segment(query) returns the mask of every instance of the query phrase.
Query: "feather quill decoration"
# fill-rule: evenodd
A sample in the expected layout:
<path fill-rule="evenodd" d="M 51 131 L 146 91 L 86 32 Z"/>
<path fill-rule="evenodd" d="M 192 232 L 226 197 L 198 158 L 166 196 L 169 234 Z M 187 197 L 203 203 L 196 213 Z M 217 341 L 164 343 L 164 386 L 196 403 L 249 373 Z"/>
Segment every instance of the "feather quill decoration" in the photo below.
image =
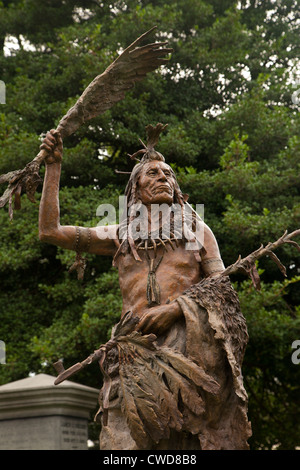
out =
<path fill-rule="evenodd" d="M 109 109 L 125 97 L 126 92 L 134 87 L 135 83 L 140 81 L 148 74 L 168 62 L 167 56 L 174 50 L 166 47 L 167 42 L 159 42 L 142 45 L 145 38 L 155 30 L 155 26 L 138 38 L 119 55 L 102 74 L 95 77 L 75 103 L 61 119 L 56 129 L 63 139 L 71 135 L 82 125 Z M 21 209 L 21 194 L 25 192 L 31 202 L 35 202 L 35 191 L 42 180 L 39 175 L 40 166 L 48 154 L 43 148 L 34 159 L 21 170 L 15 170 L 0 176 L 0 183 L 8 183 L 8 187 L 0 198 L 0 209 L 9 203 L 9 217 L 13 219 L 13 197 L 14 199 L 14 209 Z"/>
<path fill-rule="evenodd" d="M 133 437 L 141 448 L 147 448 L 150 438 L 153 443 L 169 438 L 171 429 L 178 431 L 183 431 L 185 424 L 181 408 L 182 404 L 186 409 L 185 416 L 201 416 L 205 411 L 205 405 L 200 393 L 204 391 L 216 395 L 219 390 L 219 384 L 200 367 L 179 352 L 163 346 L 157 347 L 155 341 L 155 334 L 143 335 L 136 330 L 125 336 L 118 336 L 117 343 L 120 359 L 119 367 L 122 405 L 121 405 Z"/>

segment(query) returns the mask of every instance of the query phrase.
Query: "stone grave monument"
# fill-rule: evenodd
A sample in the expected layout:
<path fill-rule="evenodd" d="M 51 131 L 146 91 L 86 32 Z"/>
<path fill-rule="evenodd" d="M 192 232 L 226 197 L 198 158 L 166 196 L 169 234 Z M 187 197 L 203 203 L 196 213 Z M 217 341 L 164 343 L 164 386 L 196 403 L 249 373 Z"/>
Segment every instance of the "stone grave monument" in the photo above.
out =
<path fill-rule="evenodd" d="M 67 381 L 58 386 L 54 385 L 55 377 L 45 374 L 40 374 L 0 386 L 0 450 L 88 450 L 88 432 L 87 427 L 90 414 L 97 406 L 99 390 L 73 382 Z"/>

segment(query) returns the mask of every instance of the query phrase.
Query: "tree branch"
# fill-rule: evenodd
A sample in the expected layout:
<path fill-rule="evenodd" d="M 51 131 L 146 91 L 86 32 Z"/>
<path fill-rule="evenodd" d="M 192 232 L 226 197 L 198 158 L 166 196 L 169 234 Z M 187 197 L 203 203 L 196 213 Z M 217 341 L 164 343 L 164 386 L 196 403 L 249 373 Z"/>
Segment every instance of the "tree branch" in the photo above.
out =
<path fill-rule="evenodd" d="M 236 262 L 225 269 L 221 274 L 222 276 L 226 276 L 240 272 L 244 273 L 250 277 L 253 283 L 254 287 L 258 290 L 260 290 L 260 279 L 255 263 L 257 260 L 264 256 L 269 256 L 276 264 L 284 276 L 286 276 L 286 269 L 283 265 L 279 259 L 272 251 L 284 244 L 289 244 L 293 246 L 300 252 L 300 247 L 297 242 L 292 239 L 300 234 L 300 228 L 288 234 L 287 230 L 276 242 L 270 242 L 264 247 L 263 245 L 243 259 L 242 259 L 240 255 Z"/>

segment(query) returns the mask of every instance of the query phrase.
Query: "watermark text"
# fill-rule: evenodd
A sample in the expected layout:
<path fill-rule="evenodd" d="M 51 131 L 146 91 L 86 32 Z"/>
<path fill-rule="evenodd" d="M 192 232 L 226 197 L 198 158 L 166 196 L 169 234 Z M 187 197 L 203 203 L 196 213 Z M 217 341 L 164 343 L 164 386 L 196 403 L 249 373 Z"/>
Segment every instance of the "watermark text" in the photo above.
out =
<path fill-rule="evenodd" d="M 111 204 L 103 204 L 99 205 L 96 211 L 96 216 L 102 218 L 97 225 L 97 234 L 100 239 L 112 238 L 116 238 L 116 231 L 111 231 L 103 230 L 103 227 L 119 224 L 119 239 L 123 240 L 130 236 L 133 240 L 162 239 L 168 239 L 175 238 L 178 240 L 185 240 L 185 248 L 188 250 L 195 250 L 199 249 L 199 245 L 204 246 L 204 204 L 197 204 L 195 210 L 188 204 L 182 205 L 178 203 L 174 203 L 171 205 L 165 203 L 159 204 L 151 204 L 150 207 L 139 202 L 128 207 L 126 196 L 120 196 L 118 212 L 119 214 L 119 220 L 117 220 L 117 209 Z"/>
<path fill-rule="evenodd" d="M 4 81 L 0 80 L 0 104 L 6 104 L 6 86 Z"/>
<path fill-rule="evenodd" d="M 296 365 L 300 364 L 300 340 L 294 340 L 292 344 L 292 349 L 295 349 L 291 357 L 292 363 Z"/>
<path fill-rule="evenodd" d="M 6 364 L 6 350 L 5 343 L 4 341 L 0 340 L 0 364 Z"/>

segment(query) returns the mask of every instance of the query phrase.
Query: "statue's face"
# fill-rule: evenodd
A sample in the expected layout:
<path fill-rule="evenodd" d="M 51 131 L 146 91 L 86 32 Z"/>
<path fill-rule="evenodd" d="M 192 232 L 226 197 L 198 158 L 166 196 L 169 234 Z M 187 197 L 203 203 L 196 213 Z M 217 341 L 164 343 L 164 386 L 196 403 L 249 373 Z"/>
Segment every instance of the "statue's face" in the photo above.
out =
<path fill-rule="evenodd" d="M 164 204 L 162 203 L 173 204 L 175 181 L 170 166 L 161 161 L 151 161 L 144 164 L 143 168 L 139 177 L 138 184 L 138 196 L 142 203 L 146 205 L 153 204 Z"/>

